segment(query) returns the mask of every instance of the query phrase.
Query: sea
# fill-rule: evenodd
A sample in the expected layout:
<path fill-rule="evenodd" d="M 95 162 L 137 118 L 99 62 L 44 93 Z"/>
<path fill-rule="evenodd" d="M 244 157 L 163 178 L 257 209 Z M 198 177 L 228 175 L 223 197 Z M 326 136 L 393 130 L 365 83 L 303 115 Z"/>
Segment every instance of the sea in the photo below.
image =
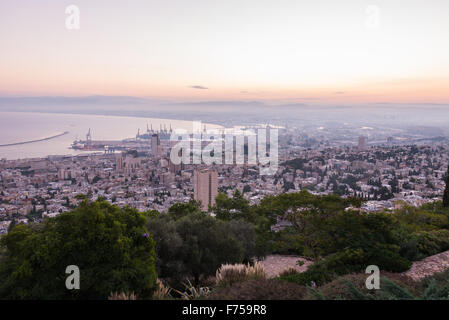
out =
<path fill-rule="evenodd" d="M 17 143 L 42 139 L 68 132 L 69 133 L 52 139 L 24 144 L 0 147 L 0 159 L 8 159 L 8 160 L 46 157 L 50 155 L 75 155 L 87 152 L 69 148 L 73 142 L 79 139 L 84 140 L 90 128 L 92 140 L 120 140 L 136 137 L 139 129 L 141 134 L 146 132 L 147 126 L 156 130 L 163 128 L 181 129 L 191 132 L 193 127 L 193 121 L 152 118 L 117 116 L 75 114 L 18 112 L 0 112 L 0 145 Z M 207 128 L 221 128 L 221 126 L 208 123 Z"/>

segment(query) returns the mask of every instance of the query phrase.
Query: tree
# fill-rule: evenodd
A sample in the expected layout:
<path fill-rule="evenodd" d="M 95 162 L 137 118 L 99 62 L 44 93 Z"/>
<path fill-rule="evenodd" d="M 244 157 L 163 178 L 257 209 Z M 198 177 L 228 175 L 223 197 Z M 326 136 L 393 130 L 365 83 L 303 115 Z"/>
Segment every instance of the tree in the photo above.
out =
<path fill-rule="evenodd" d="M 247 193 L 251 191 L 251 187 L 249 185 L 245 185 L 243 188 L 243 192 L 242 190 L 243 193 Z"/>
<path fill-rule="evenodd" d="M 449 166 L 447 171 L 445 180 L 446 184 L 445 189 L 443 195 L 443 206 L 445 207 L 449 207 Z"/>
<path fill-rule="evenodd" d="M 177 232 L 183 241 L 182 251 L 184 264 L 189 275 L 193 276 L 196 285 L 198 285 L 200 275 L 214 275 L 217 269 L 224 263 L 239 263 L 243 262 L 244 256 L 244 250 L 242 245 L 228 229 L 225 223 L 207 215 L 200 213 L 186 216 L 177 221 L 176 226 Z"/>
<path fill-rule="evenodd" d="M 158 275 L 180 282 L 186 277 L 193 277 L 197 286 L 200 276 L 207 276 L 214 275 L 217 269 L 224 263 L 241 263 L 248 260 L 255 255 L 255 235 L 254 226 L 245 222 L 230 222 L 218 220 L 201 212 L 189 214 L 177 219 L 170 215 L 155 215 L 148 218 L 148 228 L 153 235 L 156 243 Z"/>
<path fill-rule="evenodd" d="M 230 198 L 225 194 L 220 192 L 217 196 L 214 207 L 212 209 L 216 215 L 217 219 L 223 220 L 240 219 L 250 220 L 248 216 L 250 215 L 250 206 L 249 201 L 245 199 L 242 193 L 237 189 L 236 189 L 233 194 L 232 198 Z"/>
<path fill-rule="evenodd" d="M 187 203 L 177 203 L 173 205 L 168 209 L 168 213 L 175 219 L 177 219 L 189 214 L 202 212 L 201 211 L 201 206 L 199 202 L 194 200 L 191 200 Z"/>
<path fill-rule="evenodd" d="M 85 199 L 79 207 L 70 212 L 63 213 L 54 218 L 47 219 L 40 224 L 18 225 L 8 234 L 0 240 L 0 245 L 7 250 L 0 264 L 0 298 L 7 299 L 106 299 L 111 292 L 133 291 L 142 298 L 151 297 L 153 291 L 156 287 L 156 281 L 154 241 L 145 226 L 145 217 L 133 209 L 113 206 L 104 201 L 96 201 L 90 204 Z M 66 277 L 65 270 L 68 265 L 75 265 L 80 268 L 80 290 L 67 290 L 65 285 Z"/>
<path fill-rule="evenodd" d="M 148 218 L 147 226 L 151 233 L 156 244 L 155 246 L 156 254 L 156 268 L 159 278 L 171 278 L 175 282 L 180 283 L 183 279 L 184 276 L 187 271 L 182 260 L 183 256 L 182 250 L 183 240 L 177 232 L 176 227 L 175 220 L 168 215 L 153 214 L 149 213 Z"/>

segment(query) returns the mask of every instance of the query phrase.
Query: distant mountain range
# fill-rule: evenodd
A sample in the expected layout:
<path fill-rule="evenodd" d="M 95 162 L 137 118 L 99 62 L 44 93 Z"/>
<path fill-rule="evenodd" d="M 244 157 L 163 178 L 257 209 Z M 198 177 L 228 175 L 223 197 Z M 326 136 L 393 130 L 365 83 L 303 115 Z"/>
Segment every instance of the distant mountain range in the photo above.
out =
<path fill-rule="evenodd" d="M 276 104 L 257 101 L 224 100 L 210 101 L 176 101 L 126 96 L 108 96 L 94 95 L 81 97 L 53 96 L 25 97 L 0 97 L 0 111 L 21 112 L 37 112 L 60 113 L 91 114 L 179 119 L 192 120 L 200 120 L 220 124 L 227 124 L 232 123 L 241 125 L 259 123 L 285 124 L 292 123 L 312 125 L 329 121 L 338 123 L 347 122 L 368 124 L 411 125 L 428 125 L 449 127 L 449 104 L 421 103 L 391 103 L 387 102 L 374 104 L 370 103 L 362 105 L 333 105 L 294 103 L 280 103 Z"/>

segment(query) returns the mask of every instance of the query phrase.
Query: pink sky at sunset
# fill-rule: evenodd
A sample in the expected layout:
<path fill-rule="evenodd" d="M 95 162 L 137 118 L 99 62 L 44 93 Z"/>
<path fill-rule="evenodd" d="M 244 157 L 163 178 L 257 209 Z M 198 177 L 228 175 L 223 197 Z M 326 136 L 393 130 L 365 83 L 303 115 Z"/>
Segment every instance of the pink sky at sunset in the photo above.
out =
<path fill-rule="evenodd" d="M 422 102 L 449 103 L 449 2 L 444 0 L 416 1 L 362 1 L 354 0 L 334 1 L 219 1 L 86 1 L 16 0 L 12 2 L 0 1 L 0 96 L 121 95 L 189 100 L 218 100 L 222 99 L 313 102 L 320 103 Z M 65 26 L 65 8 L 72 4 L 80 8 L 80 30 L 68 30 Z M 374 13 L 368 9 L 374 5 L 378 9 L 377 26 L 367 25 Z"/>

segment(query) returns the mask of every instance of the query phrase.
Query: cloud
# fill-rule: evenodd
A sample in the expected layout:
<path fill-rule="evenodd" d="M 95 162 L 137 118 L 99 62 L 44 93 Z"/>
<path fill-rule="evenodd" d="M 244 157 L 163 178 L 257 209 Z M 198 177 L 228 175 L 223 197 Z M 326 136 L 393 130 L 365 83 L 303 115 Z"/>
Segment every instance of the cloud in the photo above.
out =
<path fill-rule="evenodd" d="M 299 97 L 295 98 L 295 100 L 322 100 L 322 98 L 320 97 Z"/>
<path fill-rule="evenodd" d="M 209 88 L 202 86 L 198 85 L 194 85 L 189 87 L 195 89 L 200 89 L 205 90 L 209 89 Z"/>

